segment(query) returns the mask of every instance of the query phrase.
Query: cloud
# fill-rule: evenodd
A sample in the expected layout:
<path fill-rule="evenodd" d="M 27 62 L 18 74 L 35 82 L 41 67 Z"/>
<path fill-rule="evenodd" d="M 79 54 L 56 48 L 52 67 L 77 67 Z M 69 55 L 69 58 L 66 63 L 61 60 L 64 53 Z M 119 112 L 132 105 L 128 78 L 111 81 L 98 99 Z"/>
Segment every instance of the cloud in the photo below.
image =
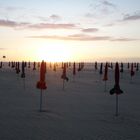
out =
<path fill-rule="evenodd" d="M 62 19 L 61 16 L 60 16 L 56 14 L 53 14 L 48 17 L 38 16 L 34 16 L 37 18 L 41 21 L 44 22 L 50 22 L 48 21 L 53 22 L 60 21 Z"/>
<path fill-rule="evenodd" d="M 0 20 L 0 26 L 10 27 L 14 27 L 17 26 L 17 23 L 13 21 L 5 20 Z"/>
<path fill-rule="evenodd" d="M 71 24 L 67 23 L 61 24 L 47 23 L 41 23 L 39 24 L 33 24 L 28 26 L 29 28 L 40 29 L 69 29 L 76 28 L 76 25 L 75 24 Z"/>
<path fill-rule="evenodd" d="M 60 20 L 62 18 L 58 15 L 54 14 L 52 14 L 49 18 L 53 20 Z"/>
<path fill-rule="evenodd" d="M 48 39 L 57 40 L 61 40 L 76 41 L 116 41 L 121 42 L 134 41 L 139 39 L 126 38 L 120 37 L 121 38 L 116 38 L 109 36 L 94 36 L 82 34 L 73 34 L 71 35 L 64 36 L 54 35 L 50 35 L 34 36 L 29 36 L 29 38 L 35 38 Z"/>
<path fill-rule="evenodd" d="M 0 50 L 5 50 L 7 48 L 2 48 L 1 46 Z"/>
<path fill-rule="evenodd" d="M 100 30 L 96 28 L 85 28 L 87 29 L 82 29 L 82 32 L 87 32 L 88 33 L 92 32 L 96 32 Z"/>
<path fill-rule="evenodd" d="M 116 5 L 112 3 L 107 0 L 97 0 L 97 2 L 93 4 L 94 3 L 90 3 L 89 5 L 89 9 L 90 11 L 85 14 L 85 17 L 89 18 L 93 18 L 94 16 L 94 19 L 99 19 L 100 17 L 100 19 L 105 17 L 105 15 L 109 15 L 113 13 L 114 13 L 114 10 L 116 12 L 117 5 Z"/>
<path fill-rule="evenodd" d="M 89 19 L 93 21 L 94 22 L 96 22 L 98 18 L 99 18 L 97 12 L 96 14 L 97 10 L 96 12 L 92 11 L 87 13 L 86 13 L 83 15 L 84 17 L 85 18 L 89 20 Z"/>
<path fill-rule="evenodd" d="M 19 10 L 25 10 L 25 8 L 23 7 L 8 6 L 6 7 L 0 6 L 0 10 L 2 11 L 13 12 Z"/>
<path fill-rule="evenodd" d="M 23 28 L 38 29 L 69 29 L 76 28 L 76 25 L 75 24 L 65 23 L 61 24 L 60 22 L 60 24 L 48 23 L 40 23 L 34 24 L 23 22 L 19 22 L 19 23 L 14 21 L 8 20 L 6 20 L 0 19 L 0 26 L 6 27 L 17 28 Z"/>
<path fill-rule="evenodd" d="M 103 26 L 107 27 L 111 27 L 115 25 L 115 23 L 110 23 Z"/>
<path fill-rule="evenodd" d="M 44 22 L 49 21 L 48 17 L 39 16 L 35 16 L 35 18 L 39 19 L 39 20 Z"/>
<path fill-rule="evenodd" d="M 116 25 L 118 25 L 124 22 L 130 22 L 138 20 L 140 20 L 140 12 L 136 12 L 132 14 L 123 14 L 123 18 L 115 21 L 111 23 L 110 23 L 103 26 L 110 27 Z"/>
<path fill-rule="evenodd" d="M 18 7 L 10 6 L 9 7 L 5 7 L 5 10 L 10 12 L 13 11 L 21 10 L 25 10 L 26 9 L 22 7 Z"/>
<path fill-rule="evenodd" d="M 92 36 L 81 34 L 72 34 L 74 35 L 62 36 L 53 35 L 49 36 L 51 35 L 39 36 L 30 36 L 30 38 L 37 38 L 48 39 L 63 40 L 79 41 L 99 41 L 100 39 L 100 41 L 104 40 L 108 40 L 111 38 L 108 36 Z"/>
<path fill-rule="evenodd" d="M 127 14 L 125 15 L 124 16 L 122 21 L 127 21 L 140 20 L 140 13 L 136 13 L 132 15 Z"/>
<path fill-rule="evenodd" d="M 139 39 L 127 38 L 120 37 L 122 38 L 117 38 L 110 40 L 113 41 L 117 41 L 121 42 L 130 41 L 135 41 Z"/>
<path fill-rule="evenodd" d="M 112 14 L 115 9 L 116 11 L 117 6 L 114 4 L 106 0 L 103 0 L 103 2 L 102 0 L 99 6 L 99 7 L 101 14 L 106 14 L 104 15 L 108 14 L 106 15 L 111 14 Z"/>
<path fill-rule="evenodd" d="M 13 28 L 19 27 L 23 27 L 29 25 L 29 23 L 24 22 L 18 23 L 14 21 L 6 20 L 4 20 L 0 19 L 0 26 L 7 27 L 15 27 Z"/>
<path fill-rule="evenodd" d="M 115 25 L 119 25 L 124 22 L 130 22 L 140 20 L 140 11 L 139 13 L 137 12 L 136 12 L 132 14 L 123 14 L 123 18 L 115 21 L 111 23 L 104 25 L 106 27 L 110 27 Z"/>
<path fill-rule="evenodd" d="M 85 16 L 87 18 L 91 18 L 95 17 L 95 15 L 91 13 L 86 13 Z"/>
<path fill-rule="evenodd" d="M 115 8 L 116 6 L 116 5 L 106 0 L 102 1 L 102 4 L 106 6 Z"/>

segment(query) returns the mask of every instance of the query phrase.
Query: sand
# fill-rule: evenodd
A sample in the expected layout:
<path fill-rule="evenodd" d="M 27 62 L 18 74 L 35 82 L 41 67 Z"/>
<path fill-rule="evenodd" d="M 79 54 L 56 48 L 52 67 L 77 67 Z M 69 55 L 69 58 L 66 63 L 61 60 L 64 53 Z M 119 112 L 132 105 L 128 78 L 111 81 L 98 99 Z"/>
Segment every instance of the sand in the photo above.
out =
<path fill-rule="evenodd" d="M 101 78 L 99 74 L 99 68 L 96 72 L 94 69 L 94 64 L 86 64 L 84 69 L 80 72 L 76 74 L 75 78 L 73 79 L 72 71 L 72 67 L 68 69 L 68 73 L 69 81 L 65 83 L 65 88 L 63 91 L 62 84 L 63 86 L 61 77 L 62 71 L 60 66 L 55 73 L 51 68 L 47 67 L 46 81 L 48 89 L 43 91 L 43 97 L 42 112 L 39 111 L 40 95 L 40 90 L 36 88 L 36 83 L 39 79 L 39 70 L 34 71 L 31 69 L 26 68 L 25 89 L 24 86 L 24 80 L 20 76 L 16 74 L 14 69 L 9 68 L 7 63 L 5 63 L 4 68 L 0 69 L 0 140 L 139 140 L 140 138 L 140 72 L 137 71 L 131 82 L 130 73 L 125 64 L 124 72 L 120 79 L 120 87 L 125 93 L 119 96 L 119 115 L 117 118 L 115 115 L 115 95 L 110 95 L 109 91 L 114 85 L 114 70 L 109 69 L 109 79 L 106 84 L 106 93 L 104 90 L 105 84 L 103 80 L 102 82 L 103 74 Z"/>

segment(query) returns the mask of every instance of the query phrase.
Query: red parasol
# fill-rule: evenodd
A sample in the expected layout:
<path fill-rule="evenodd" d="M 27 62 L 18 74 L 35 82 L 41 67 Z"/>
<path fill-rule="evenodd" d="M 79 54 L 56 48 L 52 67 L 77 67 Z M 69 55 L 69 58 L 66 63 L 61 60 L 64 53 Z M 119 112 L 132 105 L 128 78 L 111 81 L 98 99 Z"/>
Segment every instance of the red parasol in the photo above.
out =
<path fill-rule="evenodd" d="M 46 89 L 47 88 L 45 80 L 46 66 L 45 62 L 43 61 L 42 61 L 40 69 L 40 81 L 38 81 L 36 87 L 39 89 Z"/>
<path fill-rule="evenodd" d="M 104 76 L 103 81 L 107 81 L 108 79 L 108 63 L 106 63 L 104 72 Z"/>
<path fill-rule="evenodd" d="M 21 78 L 25 78 L 25 62 L 23 60 L 22 65 L 22 69 Z"/>
<path fill-rule="evenodd" d="M 120 64 L 116 63 L 115 68 L 115 83 L 114 88 L 110 90 L 110 94 L 113 95 L 115 93 L 118 95 L 124 92 L 120 89 L 119 82 L 120 76 L 119 65 Z"/>
<path fill-rule="evenodd" d="M 95 62 L 95 70 L 97 70 L 98 69 L 97 64 L 97 62 Z"/>
<path fill-rule="evenodd" d="M 74 61 L 73 68 L 73 75 L 76 75 L 76 66 Z"/>
<path fill-rule="evenodd" d="M 137 63 L 136 70 L 137 72 L 139 69 L 139 63 Z"/>
<path fill-rule="evenodd" d="M 9 60 L 8 66 L 10 67 L 11 62 Z"/>
<path fill-rule="evenodd" d="M 111 61 L 111 69 L 113 69 L 113 65 Z"/>
<path fill-rule="evenodd" d="M 69 80 L 67 76 L 66 75 L 66 63 L 64 63 L 63 72 L 61 78 L 64 80 L 68 81 Z"/>
<path fill-rule="evenodd" d="M 81 63 L 79 63 L 78 71 L 81 71 Z"/>
<path fill-rule="evenodd" d="M 118 116 L 118 95 L 119 95 L 124 92 L 120 89 L 119 82 L 120 76 L 119 65 L 120 64 L 116 63 L 115 68 L 115 83 L 114 88 L 110 90 L 110 94 L 113 95 L 115 92 L 116 94 L 116 114 L 114 115 Z"/>
<path fill-rule="evenodd" d="M 3 65 L 1 60 L 0 64 L 0 68 L 2 68 L 2 64 Z"/>
<path fill-rule="evenodd" d="M 15 67 L 17 75 L 18 74 L 20 73 L 20 69 L 19 66 L 20 68 L 20 63 L 18 62 L 16 62 L 16 67 Z"/>
<path fill-rule="evenodd" d="M 37 82 L 36 86 L 39 90 L 40 88 L 41 93 L 40 91 L 40 113 L 42 110 L 42 90 L 47 89 L 46 83 L 45 80 L 46 68 L 46 64 L 43 60 L 41 63 L 40 72 L 40 81 Z"/>
<path fill-rule="evenodd" d="M 38 70 L 40 67 L 40 62 L 38 62 L 37 64 Z"/>
<path fill-rule="evenodd" d="M 123 73 L 123 63 L 121 61 L 121 67 L 120 72 Z"/>
<path fill-rule="evenodd" d="M 128 62 L 127 66 L 128 70 L 130 66 L 129 67 L 129 62 Z"/>
<path fill-rule="evenodd" d="M 132 78 L 132 75 L 133 77 L 135 73 L 134 70 L 133 66 L 134 67 L 132 62 L 131 67 L 131 73 L 130 73 Z"/>
<path fill-rule="evenodd" d="M 21 67 L 21 78 L 23 78 L 23 86 L 25 90 L 25 68 L 26 64 L 23 60 L 22 62 Z"/>
<path fill-rule="evenodd" d="M 64 82 L 66 79 L 67 83 L 69 79 L 66 75 L 66 63 L 64 63 L 63 72 L 61 77 L 63 80 L 63 91 L 64 89 Z"/>
<path fill-rule="evenodd" d="M 36 70 L 36 62 L 34 62 L 33 65 L 33 70 Z"/>
<path fill-rule="evenodd" d="M 30 68 L 30 60 L 28 63 L 28 68 Z"/>
<path fill-rule="evenodd" d="M 56 71 L 56 63 L 54 63 L 53 67 L 53 71 L 57 72 Z"/>
<path fill-rule="evenodd" d="M 100 71 L 99 72 L 101 76 L 103 72 L 102 69 L 103 63 L 101 63 L 100 67 Z"/>

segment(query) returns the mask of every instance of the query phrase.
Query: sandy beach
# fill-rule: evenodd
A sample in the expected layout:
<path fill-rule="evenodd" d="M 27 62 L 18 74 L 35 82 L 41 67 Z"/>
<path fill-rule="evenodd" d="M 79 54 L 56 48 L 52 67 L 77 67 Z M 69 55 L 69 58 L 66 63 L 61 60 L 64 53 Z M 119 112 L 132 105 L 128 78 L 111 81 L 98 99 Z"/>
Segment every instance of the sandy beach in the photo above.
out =
<path fill-rule="evenodd" d="M 120 86 L 124 93 L 119 96 L 119 115 L 117 118 L 115 115 L 115 95 L 110 95 L 109 91 L 114 85 L 114 70 L 109 69 L 108 74 L 108 80 L 106 84 L 106 93 L 104 90 L 105 82 L 101 79 L 104 77 L 99 75 L 99 64 L 97 72 L 94 69 L 94 63 L 87 63 L 84 68 L 80 73 L 76 72 L 75 78 L 73 79 L 72 71 L 72 67 L 67 69 L 67 76 L 69 77 L 69 81 L 65 83 L 65 87 L 63 91 L 62 86 L 62 81 L 61 77 L 62 71 L 61 67 L 57 68 L 56 72 L 55 72 L 47 66 L 46 80 L 47 86 L 47 90 L 43 90 L 43 97 L 42 112 L 39 112 L 40 90 L 36 88 L 36 83 L 39 79 L 39 70 L 34 71 L 30 68 L 26 68 L 25 89 L 24 86 L 24 80 L 16 73 L 14 69 L 8 67 L 8 64 L 4 64 L 4 67 L 0 71 L 0 139 L 3 140 L 112 140 L 139 140 L 140 134 L 140 101 L 139 103 L 140 95 L 139 93 L 140 89 L 140 74 L 138 70 L 135 74 L 131 82 L 130 73 L 125 65 L 123 74 L 120 77 Z"/>

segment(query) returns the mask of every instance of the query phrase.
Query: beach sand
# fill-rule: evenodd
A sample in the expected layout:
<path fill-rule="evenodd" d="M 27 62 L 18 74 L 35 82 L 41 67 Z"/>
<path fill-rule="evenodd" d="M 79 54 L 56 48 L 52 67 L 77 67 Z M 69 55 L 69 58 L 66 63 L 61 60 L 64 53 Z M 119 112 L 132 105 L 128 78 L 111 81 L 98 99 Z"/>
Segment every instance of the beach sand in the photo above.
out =
<path fill-rule="evenodd" d="M 116 95 L 109 95 L 109 91 L 114 85 L 114 70 L 110 69 L 109 70 L 108 80 L 106 84 L 106 93 L 104 90 L 105 84 L 102 78 L 104 77 L 99 75 L 99 67 L 97 71 L 94 70 L 94 63 L 92 64 L 87 63 L 84 68 L 81 72 L 77 72 L 75 78 L 73 79 L 72 71 L 72 67 L 68 68 L 67 74 L 69 78 L 69 82 L 65 82 L 65 86 L 64 91 L 62 87 L 63 83 L 61 78 L 62 72 L 61 67 L 57 68 L 56 72 L 55 72 L 47 66 L 46 81 L 47 85 L 47 89 L 43 91 L 43 97 L 42 112 L 39 111 L 40 95 L 40 90 L 36 88 L 36 84 L 39 79 L 39 70 L 34 71 L 31 69 L 26 68 L 25 89 L 24 86 L 24 80 L 18 75 L 16 73 L 14 69 L 8 67 L 8 64 L 4 63 L 4 68 L 0 69 L 0 140 L 139 140 L 140 138 L 140 71 L 136 72 L 131 82 L 130 73 L 128 70 L 126 64 L 125 66 L 123 75 L 120 75 L 120 86 L 124 93 L 119 96 L 119 114 L 117 118 L 115 115 L 115 107 Z"/>

